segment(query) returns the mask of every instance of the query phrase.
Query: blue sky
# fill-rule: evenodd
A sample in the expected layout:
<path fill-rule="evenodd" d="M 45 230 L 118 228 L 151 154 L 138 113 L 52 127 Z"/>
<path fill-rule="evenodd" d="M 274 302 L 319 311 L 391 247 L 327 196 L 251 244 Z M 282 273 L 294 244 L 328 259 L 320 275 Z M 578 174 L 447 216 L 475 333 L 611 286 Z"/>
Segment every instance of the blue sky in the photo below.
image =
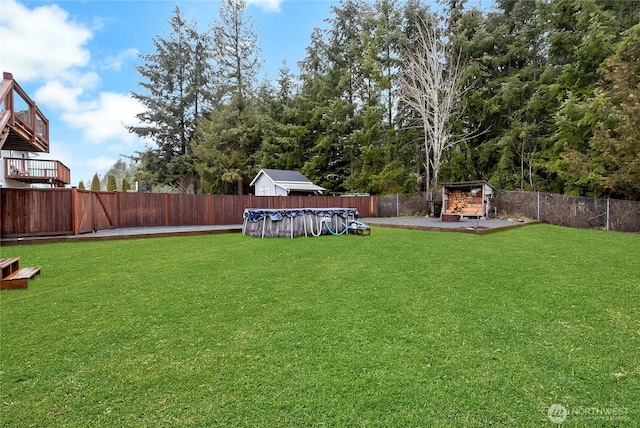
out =
<path fill-rule="evenodd" d="M 142 90 L 138 84 L 140 76 L 135 69 L 141 55 L 153 53 L 153 38 L 169 36 L 168 20 L 177 4 L 185 16 L 196 21 L 202 30 L 217 16 L 221 5 L 219 0 L 177 2 L 160 0 L 96 0 L 26 1 L 0 0 L 0 70 L 12 73 L 14 78 L 37 104 L 49 120 L 51 150 L 49 154 L 41 154 L 39 158 L 60 160 L 71 169 L 73 186 L 82 179 L 87 185 L 96 171 L 101 177 L 120 157 L 144 149 L 145 142 L 126 131 L 123 124 L 135 124 L 135 114 L 141 111 L 141 106 L 130 97 L 130 92 Z M 248 0 L 247 12 L 254 22 L 259 36 L 264 63 L 262 75 L 274 80 L 284 58 L 292 69 L 303 59 L 314 27 L 326 27 L 324 20 L 331 16 L 331 7 L 340 2 L 329 0 Z"/>

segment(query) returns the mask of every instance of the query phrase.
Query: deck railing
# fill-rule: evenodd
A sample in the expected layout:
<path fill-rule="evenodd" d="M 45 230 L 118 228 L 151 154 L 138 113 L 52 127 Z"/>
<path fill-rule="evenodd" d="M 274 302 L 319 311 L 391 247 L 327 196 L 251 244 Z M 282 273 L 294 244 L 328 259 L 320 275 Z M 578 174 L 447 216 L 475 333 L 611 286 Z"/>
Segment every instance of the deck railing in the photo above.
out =
<path fill-rule="evenodd" d="M 49 152 L 49 123 L 47 119 L 34 102 L 13 78 L 11 73 L 4 72 L 2 81 L 0 83 L 0 133 L 8 125 L 16 136 L 10 136 L 3 148 L 7 150 L 18 150 L 36 152 Z"/>
<path fill-rule="evenodd" d="M 55 160 L 28 159 L 18 158 L 4 158 L 4 164 L 5 178 L 30 183 L 36 183 L 51 184 L 57 187 L 63 186 L 71 183 L 69 168 L 59 161 Z"/>

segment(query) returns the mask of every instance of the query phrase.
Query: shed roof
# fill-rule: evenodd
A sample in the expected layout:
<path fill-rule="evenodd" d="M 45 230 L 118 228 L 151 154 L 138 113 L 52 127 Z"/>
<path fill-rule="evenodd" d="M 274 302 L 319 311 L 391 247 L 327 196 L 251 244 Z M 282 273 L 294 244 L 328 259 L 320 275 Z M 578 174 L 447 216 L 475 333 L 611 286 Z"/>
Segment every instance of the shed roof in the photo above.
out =
<path fill-rule="evenodd" d="M 482 186 L 488 186 L 495 191 L 495 188 L 489 184 L 486 180 L 478 180 L 476 181 L 457 182 L 445 183 L 442 184 L 443 188 L 457 189 L 473 187 Z"/>
<path fill-rule="evenodd" d="M 263 174 L 269 178 L 274 184 L 288 191 L 314 191 L 321 192 L 327 189 L 325 189 L 312 183 L 308 178 L 298 171 L 288 170 L 266 169 L 261 169 L 259 172 L 250 184 L 250 186 L 254 186 L 259 177 Z"/>
<path fill-rule="evenodd" d="M 261 171 L 275 182 L 283 181 L 294 182 L 312 182 L 308 178 L 298 171 L 290 170 L 266 169 L 262 169 Z"/>

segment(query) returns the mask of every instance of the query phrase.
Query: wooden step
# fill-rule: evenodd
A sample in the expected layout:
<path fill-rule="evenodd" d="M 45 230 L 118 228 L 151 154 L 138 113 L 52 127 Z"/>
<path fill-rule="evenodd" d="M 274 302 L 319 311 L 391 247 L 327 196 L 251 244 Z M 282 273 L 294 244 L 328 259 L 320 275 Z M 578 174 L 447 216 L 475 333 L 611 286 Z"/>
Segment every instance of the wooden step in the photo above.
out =
<path fill-rule="evenodd" d="M 7 277 L 2 279 L 0 283 L 0 290 L 4 290 L 23 289 L 28 288 L 28 281 L 40 273 L 41 269 L 40 267 L 30 267 L 26 268 L 20 269 L 11 275 Z"/>
<path fill-rule="evenodd" d="M 19 258 L 4 258 L 0 260 L 0 268 L 2 273 L 0 279 L 4 280 L 4 279 L 9 277 L 19 270 Z"/>
<path fill-rule="evenodd" d="M 4 268 L 13 264 L 19 261 L 19 258 L 4 258 L 0 259 L 0 268 L 4 269 Z"/>

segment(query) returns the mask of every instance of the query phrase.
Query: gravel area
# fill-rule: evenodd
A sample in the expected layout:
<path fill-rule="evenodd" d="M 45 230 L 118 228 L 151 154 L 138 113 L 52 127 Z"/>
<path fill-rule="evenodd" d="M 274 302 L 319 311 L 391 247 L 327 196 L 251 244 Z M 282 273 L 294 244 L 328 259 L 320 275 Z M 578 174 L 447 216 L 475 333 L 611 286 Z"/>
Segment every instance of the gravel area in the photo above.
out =
<path fill-rule="evenodd" d="M 531 222 L 512 220 L 490 219 L 486 220 L 466 219 L 456 222 L 445 222 L 438 218 L 426 217 L 422 216 L 416 217 L 408 217 L 363 218 L 359 220 L 367 224 L 384 226 L 414 228 L 430 230 L 445 229 L 463 229 L 467 230 L 474 229 L 482 229 L 480 230 L 516 227 L 526 224 L 531 224 Z"/>

